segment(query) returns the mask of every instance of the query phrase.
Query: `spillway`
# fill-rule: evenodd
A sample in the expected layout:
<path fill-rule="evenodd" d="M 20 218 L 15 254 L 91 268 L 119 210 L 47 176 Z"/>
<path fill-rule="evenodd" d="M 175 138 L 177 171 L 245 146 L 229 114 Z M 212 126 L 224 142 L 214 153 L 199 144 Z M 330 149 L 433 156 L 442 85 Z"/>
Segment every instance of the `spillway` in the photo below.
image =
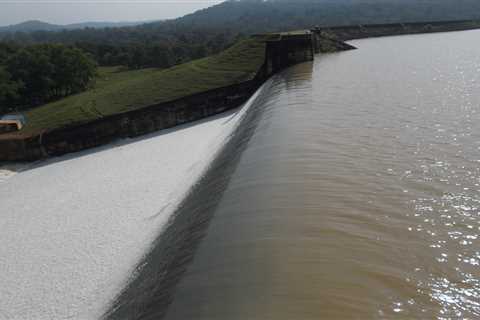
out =
<path fill-rule="evenodd" d="M 438 318 L 459 317 L 474 318 L 480 316 L 480 284 L 478 240 L 480 229 L 479 210 L 480 72 L 480 49 L 473 40 L 480 32 L 468 32 L 396 37 L 353 41 L 358 51 L 319 56 L 315 62 L 298 65 L 275 76 L 258 98 L 224 150 L 176 213 L 176 222 L 160 237 L 142 264 L 141 271 L 118 298 L 107 317 L 114 319 L 128 318 L 181 320 L 188 319 L 263 319 Z"/>

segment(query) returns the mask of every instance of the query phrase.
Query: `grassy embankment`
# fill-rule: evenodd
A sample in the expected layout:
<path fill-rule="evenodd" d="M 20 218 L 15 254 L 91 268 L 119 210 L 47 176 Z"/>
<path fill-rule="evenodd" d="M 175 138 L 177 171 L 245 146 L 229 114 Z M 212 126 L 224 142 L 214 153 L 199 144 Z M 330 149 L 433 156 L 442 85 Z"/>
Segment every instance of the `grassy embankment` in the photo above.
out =
<path fill-rule="evenodd" d="M 187 96 L 213 89 L 231 85 L 253 79 L 265 60 L 265 41 L 269 36 L 257 36 L 241 41 L 227 50 L 217 55 L 197 60 L 167 69 L 145 69 L 130 71 L 122 71 L 118 68 L 101 68 L 96 84 L 93 89 L 39 107 L 26 112 L 27 124 L 18 134 L 23 135 L 31 135 L 43 131 L 91 121 L 110 115 L 121 113 L 165 102 L 172 101 Z"/>

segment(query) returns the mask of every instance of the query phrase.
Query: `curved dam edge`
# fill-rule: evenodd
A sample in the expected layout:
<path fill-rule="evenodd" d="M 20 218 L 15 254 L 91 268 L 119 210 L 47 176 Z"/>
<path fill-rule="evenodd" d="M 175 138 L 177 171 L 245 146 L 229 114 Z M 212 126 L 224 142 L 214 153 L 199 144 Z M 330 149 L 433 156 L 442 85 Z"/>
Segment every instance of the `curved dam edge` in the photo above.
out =
<path fill-rule="evenodd" d="M 216 208 L 228 186 L 231 177 L 252 135 L 258 119 L 262 111 L 261 105 L 264 93 L 271 89 L 271 83 L 267 81 L 254 98 L 245 116 L 232 135 L 231 139 L 218 154 L 205 174 L 192 188 L 174 213 L 167 226 L 154 242 L 148 252 L 138 265 L 137 272 L 132 277 L 124 289 L 113 302 L 110 309 L 104 314 L 104 319 L 163 319 L 172 301 L 177 285 L 182 278 L 193 259 L 199 245 L 206 234 Z"/>
<path fill-rule="evenodd" d="M 0 276 L 0 309 L 6 312 L 5 317 L 23 319 L 99 319 L 111 302 L 124 287 L 142 258 L 163 229 L 192 186 L 202 177 L 244 115 L 245 108 L 239 108 L 206 119 L 135 139 L 120 140 L 112 145 L 50 159 L 29 165 L 16 175 L 3 179 L 0 175 L 0 200 L 2 204 L 0 230 L 0 239 L 4 245 L 0 249 L 0 262 L 2 269 Z M 16 171 L 23 168 L 9 167 Z"/>
<path fill-rule="evenodd" d="M 234 171 L 243 151 L 246 147 L 256 125 L 256 120 L 269 91 L 272 82 L 268 81 L 260 87 L 243 108 L 245 112 L 223 147 L 218 151 L 211 164 L 202 177 L 192 187 L 170 218 L 168 223 L 151 246 L 144 257 L 138 264 L 135 272 L 125 287 L 111 304 L 110 309 L 104 314 L 103 319 L 159 319 L 164 316 L 171 302 L 176 285 L 181 279 L 189 264 L 193 258 L 197 247 L 206 232 L 216 207 L 228 185 L 231 176 Z"/>

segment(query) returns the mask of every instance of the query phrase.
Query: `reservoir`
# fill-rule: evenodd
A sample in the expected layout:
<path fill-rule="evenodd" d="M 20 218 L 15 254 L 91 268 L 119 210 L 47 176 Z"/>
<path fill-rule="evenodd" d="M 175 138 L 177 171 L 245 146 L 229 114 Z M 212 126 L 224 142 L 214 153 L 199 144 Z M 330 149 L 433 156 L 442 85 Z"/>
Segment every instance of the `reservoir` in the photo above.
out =
<path fill-rule="evenodd" d="M 250 108 L 250 122 L 242 125 L 242 148 L 225 156 L 235 158 L 227 186 L 212 213 L 194 257 L 172 295 L 172 302 L 165 314 L 165 319 L 230 319 L 331 319 L 480 318 L 480 61 L 479 30 L 425 35 L 389 37 L 351 41 L 359 50 L 317 56 L 315 62 L 298 65 L 275 76 L 262 94 L 262 102 Z M 214 180 L 204 187 L 206 194 L 216 195 Z M 198 206 L 208 199 L 196 199 Z"/>

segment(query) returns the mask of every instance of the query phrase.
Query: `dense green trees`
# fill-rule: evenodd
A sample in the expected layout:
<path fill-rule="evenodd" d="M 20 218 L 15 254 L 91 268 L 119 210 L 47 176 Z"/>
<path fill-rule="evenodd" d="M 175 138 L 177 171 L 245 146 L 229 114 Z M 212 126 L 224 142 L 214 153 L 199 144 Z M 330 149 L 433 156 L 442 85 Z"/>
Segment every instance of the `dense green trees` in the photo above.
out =
<path fill-rule="evenodd" d="M 160 35 L 154 35 L 150 36 L 150 31 L 143 34 L 141 30 L 137 30 L 138 39 L 135 41 L 123 43 L 120 38 L 117 43 L 103 42 L 93 37 L 88 41 L 76 41 L 71 43 L 89 53 L 94 57 L 98 64 L 102 66 L 112 66 L 123 65 L 133 69 L 148 67 L 165 68 L 178 64 L 221 52 L 237 41 L 241 34 L 219 30 L 211 30 L 206 33 L 196 32 L 173 34 L 167 39 Z M 128 29 L 121 33 L 128 33 Z M 115 34 L 116 30 L 111 32 Z"/>
<path fill-rule="evenodd" d="M 0 66 L 4 64 L 8 58 L 18 50 L 18 45 L 14 44 L 16 43 L 8 42 L 0 42 Z"/>
<path fill-rule="evenodd" d="M 0 34 L 0 39 L 21 45 L 28 45 L 38 43 L 61 43 L 78 47 L 87 52 L 102 66 L 108 66 L 123 65 L 131 68 L 154 67 L 163 68 L 220 52 L 227 48 L 235 42 L 239 33 L 231 30 L 198 28 L 193 29 L 183 28 L 179 29 L 173 28 L 167 28 L 163 30 L 162 23 L 133 27 L 98 29 L 88 29 L 53 32 L 40 31 L 27 33 L 23 32 Z"/>
<path fill-rule="evenodd" d="M 15 109 L 20 110 L 31 107 L 72 94 L 80 92 L 86 89 L 94 78 L 96 71 L 96 63 L 81 50 L 77 48 L 56 44 L 43 44 L 17 48 L 2 62 L 4 66 L 0 68 L 0 105 L 3 112 Z"/>
<path fill-rule="evenodd" d="M 0 115 L 7 112 L 11 111 L 14 104 L 19 98 L 18 94 L 19 90 L 22 86 L 22 84 L 18 82 L 12 81 L 10 74 L 2 68 L 0 66 Z"/>

